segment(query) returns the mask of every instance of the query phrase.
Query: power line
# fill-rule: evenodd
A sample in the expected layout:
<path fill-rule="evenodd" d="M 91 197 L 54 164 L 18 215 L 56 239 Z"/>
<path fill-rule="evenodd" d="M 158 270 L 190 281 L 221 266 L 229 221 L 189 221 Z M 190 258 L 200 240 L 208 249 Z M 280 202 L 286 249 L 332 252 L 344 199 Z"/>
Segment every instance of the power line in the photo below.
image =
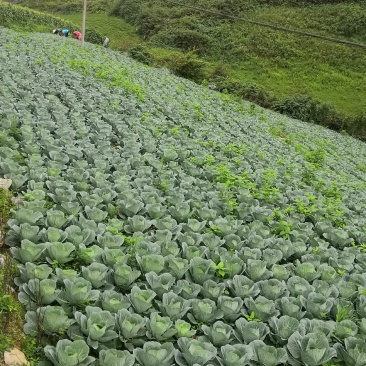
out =
<path fill-rule="evenodd" d="M 290 28 L 284 27 L 262 22 L 252 20 L 228 14 L 213 11 L 201 8 L 180 3 L 173 1 L 167 0 L 167 2 L 183 7 L 205 12 L 211 14 L 221 16 L 232 19 L 238 20 L 249 23 L 264 27 L 270 28 L 274 30 L 300 35 L 313 38 L 316 38 L 336 43 L 348 45 L 357 47 L 366 48 L 366 44 L 354 42 L 349 41 L 321 35 Z"/>

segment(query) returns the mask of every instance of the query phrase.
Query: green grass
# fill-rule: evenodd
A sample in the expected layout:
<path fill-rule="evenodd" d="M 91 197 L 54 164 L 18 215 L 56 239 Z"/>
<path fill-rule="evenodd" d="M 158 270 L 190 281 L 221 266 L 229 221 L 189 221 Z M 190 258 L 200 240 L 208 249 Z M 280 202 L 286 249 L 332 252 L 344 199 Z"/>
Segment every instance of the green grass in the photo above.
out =
<path fill-rule="evenodd" d="M 0 254 L 3 258 L 5 262 L 3 268 L 0 268 L 0 355 L 5 351 L 7 351 L 14 347 L 21 348 L 25 337 L 23 331 L 24 317 L 25 313 L 24 308 L 21 303 L 17 300 L 16 295 L 10 290 L 13 286 L 14 269 L 9 250 L 1 247 L 3 243 L 3 239 L 1 236 L 0 241 Z M 6 230 L 6 223 L 10 216 L 10 210 L 12 207 L 11 199 L 13 194 L 7 190 L 0 188 L 0 230 L 3 234 Z"/>
<path fill-rule="evenodd" d="M 331 104 L 340 112 L 354 116 L 366 111 L 366 74 L 354 71 L 350 71 L 343 73 L 335 68 L 324 64 L 313 64 L 307 65 L 294 61 L 287 67 L 276 67 L 268 62 L 259 60 L 254 67 L 252 62 L 242 62 L 236 68 L 232 67 L 229 68 L 230 77 L 243 83 L 255 84 L 261 86 L 267 91 L 279 98 L 283 98 L 296 95 L 296 94 L 309 95 L 322 102 Z M 365 65 L 359 67 L 366 70 Z"/>

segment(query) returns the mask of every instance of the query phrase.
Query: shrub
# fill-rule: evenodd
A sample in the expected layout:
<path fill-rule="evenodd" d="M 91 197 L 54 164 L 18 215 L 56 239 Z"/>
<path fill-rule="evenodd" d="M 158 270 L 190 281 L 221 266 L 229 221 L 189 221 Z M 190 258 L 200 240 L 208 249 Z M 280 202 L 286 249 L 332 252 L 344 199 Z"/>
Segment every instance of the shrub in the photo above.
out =
<path fill-rule="evenodd" d="M 171 29 L 162 31 L 157 34 L 151 38 L 151 41 L 157 44 L 172 47 L 177 48 L 184 51 L 189 51 L 195 49 L 195 53 L 203 54 L 206 48 L 210 42 L 210 37 L 195 30 L 180 28 L 176 28 L 173 30 Z"/>
<path fill-rule="evenodd" d="M 141 45 L 137 45 L 137 46 L 131 48 L 128 52 L 129 56 L 137 61 L 138 61 L 147 65 L 150 65 L 152 61 L 152 55 L 145 47 Z"/>
<path fill-rule="evenodd" d="M 340 23 L 338 26 L 337 31 L 338 31 L 345 36 L 350 37 L 360 34 L 365 34 L 366 22 L 366 12 L 363 7 L 356 6 L 351 7 L 347 7 L 346 11 L 341 15 L 340 19 Z"/>
<path fill-rule="evenodd" d="M 128 21 L 134 23 L 135 23 L 138 17 L 140 10 L 141 7 L 144 2 L 143 0 L 126 0 L 122 1 L 117 1 L 114 6 L 112 6 L 110 13 L 110 15 L 118 16 L 122 17 Z"/>
<path fill-rule="evenodd" d="M 171 63 L 170 68 L 173 71 L 175 75 L 183 77 L 197 82 L 201 82 L 205 77 L 205 71 L 206 63 L 198 58 L 194 50 L 184 54 L 178 54 L 174 56 Z"/>
<path fill-rule="evenodd" d="M 325 103 L 322 103 L 307 96 L 295 96 L 297 97 L 290 98 L 274 103 L 272 109 L 279 112 L 300 120 L 312 122 L 328 127 L 337 131 L 340 131 L 344 129 L 345 121 L 345 117 L 336 112 L 334 108 L 330 105 Z"/>
<path fill-rule="evenodd" d="M 257 1 L 253 0 L 245 1 L 245 2 L 234 0 L 214 0 L 210 2 L 210 10 L 215 11 L 222 13 L 233 15 L 237 15 L 242 12 L 247 12 L 254 9 L 257 4 Z"/>
<path fill-rule="evenodd" d="M 152 8 L 144 8 L 140 13 L 137 21 L 139 25 L 138 32 L 143 38 L 147 38 L 152 36 L 160 31 L 164 26 L 164 20 L 169 19 L 169 9 L 164 7 L 154 7 Z"/>
<path fill-rule="evenodd" d="M 262 88 L 256 85 L 247 85 L 237 82 L 229 80 L 225 77 L 218 76 L 211 79 L 210 80 L 216 87 L 218 91 L 236 95 L 246 100 L 248 100 L 266 108 L 271 108 L 274 102 L 274 98 L 267 92 Z"/>

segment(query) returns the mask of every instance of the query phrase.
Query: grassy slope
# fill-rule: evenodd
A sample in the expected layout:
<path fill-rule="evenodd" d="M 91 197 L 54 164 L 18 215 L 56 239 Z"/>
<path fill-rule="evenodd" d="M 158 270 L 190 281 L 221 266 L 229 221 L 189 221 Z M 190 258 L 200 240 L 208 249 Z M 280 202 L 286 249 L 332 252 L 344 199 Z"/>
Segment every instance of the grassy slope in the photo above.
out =
<path fill-rule="evenodd" d="M 125 51 L 132 47 L 141 42 L 136 32 L 136 27 L 129 24 L 120 18 L 107 15 L 106 13 L 94 13 L 88 14 L 87 21 L 88 25 L 103 35 L 110 38 L 110 45 L 112 48 Z M 71 14 L 63 14 L 62 17 L 76 24 L 81 24 L 82 15 L 79 13 L 73 13 Z"/>
<path fill-rule="evenodd" d="M 4 365 L 2 362 L 2 353 L 10 348 L 16 347 L 23 350 L 27 353 L 25 345 L 26 336 L 23 332 L 24 318 L 25 313 L 24 308 L 17 300 L 17 295 L 12 289 L 15 287 L 13 282 L 14 270 L 12 259 L 9 250 L 4 245 L 4 234 L 6 231 L 6 223 L 10 216 L 10 210 L 13 206 L 11 202 L 12 195 L 10 191 L 0 188 L 0 234 L 0 257 L 4 259 L 4 264 L 2 268 L 0 266 L 0 366 Z M 32 343 L 30 339 L 26 341 Z"/>
<path fill-rule="evenodd" d="M 330 102 L 335 105 L 338 110 L 351 114 L 366 112 L 366 69 L 365 56 L 366 50 L 305 38 L 289 35 L 288 39 L 296 39 L 296 56 L 289 59 L 288 63 L 276 67 L 276 62 L 266 58 L 260 66 L 267 71 L 258 73 L 258 66 L 246 73 L 246 64 L 242 63 L 237 74 L 238 78 L 249 79 L 263 86 L 276 95 L 284 97 L 299 92 L 310 95 L 324 102 Z M 332 37 L 366 43 L 366 31 L 352 37 L 346 37 L 334 28 L 341 22 L 340 13 L 351 11 L 352 6 L 348 4 L 330 5 L 321 5 L 303 8 L 279 7 L 264 7 L 254 13 L 253 18 L 260 21 L 282 25 Z"/>

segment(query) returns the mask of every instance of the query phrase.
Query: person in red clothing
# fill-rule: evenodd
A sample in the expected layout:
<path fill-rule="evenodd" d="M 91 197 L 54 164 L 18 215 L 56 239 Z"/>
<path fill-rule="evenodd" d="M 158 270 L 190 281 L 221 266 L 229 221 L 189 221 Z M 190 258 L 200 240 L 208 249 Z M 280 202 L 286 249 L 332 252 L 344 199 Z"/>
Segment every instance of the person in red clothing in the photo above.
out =
<path fill-rule="evenodd" d="M 77 31 L 74 31 L 73 34 L 76 39 L 81 40 L 82 36 L 81 32 Z"/>

